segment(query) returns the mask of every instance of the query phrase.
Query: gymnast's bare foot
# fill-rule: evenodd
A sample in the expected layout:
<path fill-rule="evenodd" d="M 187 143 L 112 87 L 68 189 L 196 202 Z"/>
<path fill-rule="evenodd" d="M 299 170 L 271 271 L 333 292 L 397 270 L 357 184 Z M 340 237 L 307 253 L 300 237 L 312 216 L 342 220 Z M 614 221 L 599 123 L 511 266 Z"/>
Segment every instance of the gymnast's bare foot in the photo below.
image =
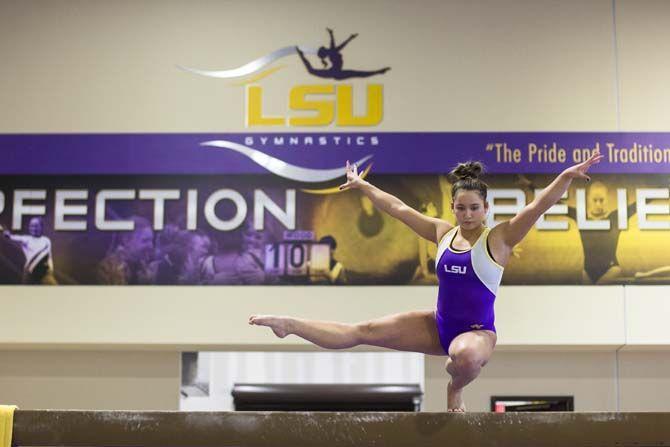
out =
<path fill-rule="evenodd" d="M 290 319 L 286 317 L 280 317 L 268 315 L 252 315 L 249 319 L 249 324 L 254 325 L 265 326 L 270 327 L 277 337 L 283 338 L 290 334 L 289 325 L 290 327 Z"/>
<path fill-rule="evenodd" d="M 448 392 L 448 399 L 447 412 L 454 412 L 465 413 L 466 409 L 462 396 L 463 388 L 459 389 L 454 389 L 451 380 L 448 385 L 447 394 Z"/>

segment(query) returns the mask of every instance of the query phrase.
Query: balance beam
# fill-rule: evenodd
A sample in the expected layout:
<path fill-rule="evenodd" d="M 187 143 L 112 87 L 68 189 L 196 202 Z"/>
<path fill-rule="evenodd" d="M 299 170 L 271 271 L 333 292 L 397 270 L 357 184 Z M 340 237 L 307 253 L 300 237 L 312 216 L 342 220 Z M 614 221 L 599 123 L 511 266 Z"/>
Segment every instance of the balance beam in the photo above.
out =
<path fill-rule="evenodd" d="M 633 447 L 670 446 L 670 413 L 464 413 L 306 412 L 193 412 L 17 410 L 14 416 L 14 446 L 36 446 L 89 447 L 93 446 L 194 447 L 295 447 L 363 446 L 518 447 Z"/>

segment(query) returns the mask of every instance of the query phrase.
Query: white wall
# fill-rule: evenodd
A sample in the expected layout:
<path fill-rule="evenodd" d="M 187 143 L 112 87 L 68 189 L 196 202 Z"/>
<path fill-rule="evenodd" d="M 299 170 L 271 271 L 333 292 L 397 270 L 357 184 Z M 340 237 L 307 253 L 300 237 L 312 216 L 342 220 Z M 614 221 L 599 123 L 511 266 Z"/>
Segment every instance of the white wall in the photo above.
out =
<path fill-rule="evenodd" d="M 176 409 L 179 401 L 180 371 L 180 354 L 176 352 L 72 351 L 49 350 L 45 351 L 31 350 L 27 351 L 0 351 L 0 403 L 17 405 L 22 409 L 51 409 L 55 408 L 97 410 L 139 410 Z"/>
<path fill-rule="evenodd" d="M 110 349 L 173 350 L 312 350 L 308 343 L 293 336 L 278 340 L 269 329 L 248 325 L 248 316 L 254 314 L 291 314 L 297 317 L 352 322 L 367 320 L 394 313 L 435 307 L 436 287 L 429 286 L 265 287 L 261 286 L 193 287 L 170 287 L 144 286 L 124 287 L 74 286 L 53 288 L 16 286 L 1 288 L 7 311 L 0 314 L 0 349 L 52 348 L 89 349 L 95 345 Z M 581 349 L 615 349 L 625 344 L 623 287 L 536 287 L 509 286 L 501 288 L 496 304 L 497 325 L 500 335 L 499 348 L 508 348 L 570 346 Z"/>

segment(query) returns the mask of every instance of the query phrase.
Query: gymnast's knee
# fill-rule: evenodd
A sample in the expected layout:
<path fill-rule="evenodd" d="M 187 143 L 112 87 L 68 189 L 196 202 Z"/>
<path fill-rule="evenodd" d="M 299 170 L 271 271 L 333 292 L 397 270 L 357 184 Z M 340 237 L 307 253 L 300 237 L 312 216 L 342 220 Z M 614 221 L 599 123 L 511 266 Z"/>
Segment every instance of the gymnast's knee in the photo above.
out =
<path fill-rule="evenodd" d="M 365 344 L 374 344 L 376 337 L 376 324 L 371 321 L 365 321 L 353 325 L 353 332 L 356 345 Z"/>
<path fill-rule="evenodd" d="M 452 366 L 455 370 L 462 371 L 474 372 L 479 370 L 487 363 L 487 359 L 482 356 L 475 348 L 468 346 L 463 346 L 453 351 L 450 355 Z"/>

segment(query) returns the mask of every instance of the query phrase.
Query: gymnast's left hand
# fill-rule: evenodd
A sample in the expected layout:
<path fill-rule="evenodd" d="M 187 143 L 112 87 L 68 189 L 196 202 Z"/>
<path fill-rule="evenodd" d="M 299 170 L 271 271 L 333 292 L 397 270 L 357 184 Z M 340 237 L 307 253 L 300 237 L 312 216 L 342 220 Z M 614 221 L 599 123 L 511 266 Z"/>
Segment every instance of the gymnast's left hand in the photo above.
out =
<path fill-rule="evenodd" d="M 570 178 L 583 178 L 590 182 L 590 177 L 586 173 L 592 165 L 596 164 L 600 162 L 604 156 L 597 151 L 596 150 L 590 158 L 583 162 L 575 165 L 563 171 L 563 175 L 567 176 Z"/>

